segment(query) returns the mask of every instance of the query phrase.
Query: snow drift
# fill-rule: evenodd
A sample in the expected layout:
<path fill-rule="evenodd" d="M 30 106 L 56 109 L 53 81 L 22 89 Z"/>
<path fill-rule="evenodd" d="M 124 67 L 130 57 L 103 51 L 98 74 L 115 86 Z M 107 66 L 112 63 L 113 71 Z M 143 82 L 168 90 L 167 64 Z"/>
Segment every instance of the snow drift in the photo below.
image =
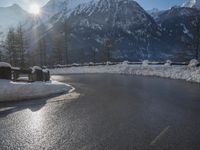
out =
<path fill-rule="evenodd" d="M 169 61 L 164 65 L 147 65 L 147 62 L 143 62 L 143 64 L 141 65 L 131 65 L 126 62 L 116 65 L 108 66 L 110 65 L 102 66 L 92 66 L 76 67 L 64 68 L 52 69 L 50 70 L 51 74 L 60 74 L 60 75 L 65 74 L 69 74 L 94 73 L 106 73 L 121 74 L 138 75 L 149 76 L 166 77 L 164 78 L 179 79 L 185 80 L 187 81 L 200 83 L 200 68 L 198 67 L 194 67 L 193 62 L 193 60 L 190 65 L 186 66 L 177 65 L 175 66 L 170 66 L 171 62 Z"/>
<path fill-rule="evenodd" d="M 49 96 L 56 94 L 67 93 L 65 92 L 70 92 L 74 89 L 71 86 L 66 84 L 54 81 L 44 82 L 35 82 L 31 83 L 19 82 L 13 82 L 9 80 L 4 80 L 0 79 L 0 102 L 3 101 L 13 101 L 38 98 Z"/>

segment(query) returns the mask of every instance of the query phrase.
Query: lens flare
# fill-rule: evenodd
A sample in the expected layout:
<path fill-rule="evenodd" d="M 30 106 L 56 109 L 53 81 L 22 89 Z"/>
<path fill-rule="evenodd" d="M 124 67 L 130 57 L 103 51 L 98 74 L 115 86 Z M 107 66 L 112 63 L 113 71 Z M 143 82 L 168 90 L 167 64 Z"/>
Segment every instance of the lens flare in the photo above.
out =
<path fill-rule="evenodd" d="M 37 4 L 31 4 L 30 7 L 30 13 L 35 15 L 39 15 L 40 13 L 40 6 Z"/>

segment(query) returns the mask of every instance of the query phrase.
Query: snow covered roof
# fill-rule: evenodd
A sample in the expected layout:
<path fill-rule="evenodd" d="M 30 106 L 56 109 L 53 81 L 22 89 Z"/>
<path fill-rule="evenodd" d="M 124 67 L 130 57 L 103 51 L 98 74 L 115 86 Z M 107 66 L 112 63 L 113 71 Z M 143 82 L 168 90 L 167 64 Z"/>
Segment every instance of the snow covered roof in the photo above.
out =
<path fill-rule="evenodd" d="M 50 71 L 47 69 L 43 69 L 43 72 L 48 73 Z"/>
<path fill-rule="evenodd" d="M 38 66 L 34 66 L 33 68 L 32 66 L 32 73 L 33 73 L 37 70 L 42 70 L 42 68 Z"/>
<path fill-rule="evenodd" d="M 12 66 L 8 63 L 4 62 L 0 62 L 0 67 L 7 67 L 11 68 Z"/>
<path fill-rule="evenodd" d="M 35 66 L 31 68 L 34 70 L 42 70 L 42 68 L 38 66 Z"/>

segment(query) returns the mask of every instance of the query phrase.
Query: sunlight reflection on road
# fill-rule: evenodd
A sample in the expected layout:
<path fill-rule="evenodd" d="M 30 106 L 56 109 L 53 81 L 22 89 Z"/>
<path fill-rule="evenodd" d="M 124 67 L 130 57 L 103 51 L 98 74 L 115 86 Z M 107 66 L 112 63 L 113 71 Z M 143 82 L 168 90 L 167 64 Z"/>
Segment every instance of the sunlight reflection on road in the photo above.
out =
<path fill-rule="evenodd" d="M 29 124 L 30 130 L 39 130 L 39 132 L 42 128 L 44 121 L 44 114 L 42 110 L 38 110 L 38 111 L 30 113 L 30 117 L 29 115 L 30 119 Z"/>

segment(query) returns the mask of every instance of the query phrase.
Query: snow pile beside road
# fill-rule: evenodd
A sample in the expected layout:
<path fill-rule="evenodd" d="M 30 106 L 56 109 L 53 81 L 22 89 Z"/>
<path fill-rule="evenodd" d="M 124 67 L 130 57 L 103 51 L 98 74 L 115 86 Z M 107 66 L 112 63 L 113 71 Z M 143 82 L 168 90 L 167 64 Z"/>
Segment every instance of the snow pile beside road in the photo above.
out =
<path fill-rule="evenodd" d="M 13 101 L 38 98 L 49 96 L 56 94 L 59 94 L 71 91 L 73 88 L 69 85 L 62 83 L 54 81 L 44 82 L 35 82 L 31 83 L 19 82 L 13 82 L 9 80 L 4 80 L 0 79 L 0 101 Z"/>
<path fill-rule="evenodd" d="M 59 75 L 66 74 L 71 74 L 90 73 L 104 73 L 123 74 L 136 75 L 151 76 L 155 76 L 168 78 L 175 79 L 180 79 L 192 82 L 196 82 L 200 83 L 200 69 L 199 67 L 181 66 L 170 66 L 170 62 L 167 63 L 169 64 L 163 65 L 144 65 L 144 62 L 143 65 L 130 65 L 126 63 L 124 63 L 116 65 L 94 66 L 75 67 L 65 68 L 52 69 L 50 70 L 51 74 L 61 74 Z"/>
<path fill-rule="evenodd" d="M 7 67 L 11 68 L 11 65 L 7 63 L 3 62 L 0 62 L 0 67 Z"/>
<path fill-rule="evenodd" d="M 199 64 L 198 60 L 194 59 L 192 59 L 189 64 L 188 66 L 191 67 L 195 67 Z"/>

